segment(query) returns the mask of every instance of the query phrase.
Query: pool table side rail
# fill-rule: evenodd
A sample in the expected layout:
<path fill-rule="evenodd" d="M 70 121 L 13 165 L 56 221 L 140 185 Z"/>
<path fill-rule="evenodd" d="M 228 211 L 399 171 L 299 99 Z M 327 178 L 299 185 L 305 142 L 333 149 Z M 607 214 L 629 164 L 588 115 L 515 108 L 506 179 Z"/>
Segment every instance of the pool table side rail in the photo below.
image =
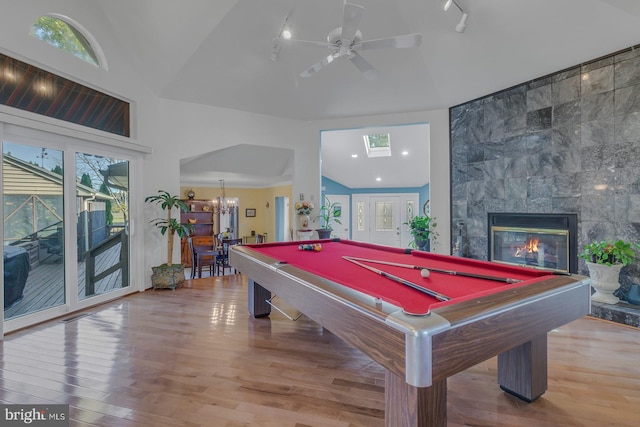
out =
<path fill-rule="evenodd" d="M 386 319 L 386 323 L 406 334 L 406 382 L 417 387 L 427 387 L 434 383 L 529 341 L 554 329 L 588 314 L 590 309 L 590 280 L 582 276 L 548 276 L 544 279 L 522 287 L 508 288 L 501 292 L 434 309 L 429 316 L 412 316 L 397 311 Z"/>
<path fill-rule="evenodd" d="M 485 294 L 458 302 L 452 305 L 443 305 L 434 307 L 431 311 L 445 318 L 454 326 L 461 322 L 467 322 L 471 319 L 475 319 L 517 304 L 521 304 L 535 298 L 539 298 L 550 292 L 559 292 L 566 288 L 578 287 L 589 289 L 590 280 L 584 276 L 574 275 L 569 276 L 561 275 L 547 275 L 542 278 L 536 279 L 522 286 L 514 286 L 504 285 L 502 291 Z M 583 290 L 584 294 L 579 300 L 583 301 L 585 296 L 590 296 L 590 292 Z"/>
<path fill-rule="evenodd" d="M 435 335 L 432 339 L 432 369 L 434 373 L 433 381 L 445 378 L 513 348 L 546 334 L 554 329 L 578 319 L 590 313 L 590 279 L 580 276 L 550 276 L 549 279 L 532 286 L 514 289 L 512 302 L 499 300 L 505 296 L 501 294 L 492 295 L 478 302 L 478 306 L 491 305 L 491 299 L 497 304 L 485 310 L 474 310 L 472 315 L 465 319 L 459 316 L 466 310 L 463 306 L 452 317 L 452 310 L 443 307 L 443 312 L 433 310 L 451 323 L 451 328 Z"/>

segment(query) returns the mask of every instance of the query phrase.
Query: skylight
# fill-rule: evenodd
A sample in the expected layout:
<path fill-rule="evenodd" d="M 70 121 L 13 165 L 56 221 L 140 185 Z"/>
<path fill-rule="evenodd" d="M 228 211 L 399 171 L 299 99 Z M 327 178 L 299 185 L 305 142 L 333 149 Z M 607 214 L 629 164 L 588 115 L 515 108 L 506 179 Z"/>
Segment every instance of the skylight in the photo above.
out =
<path fill-rule="evenodd" d="M 51 16 L 42 16 L 33 23 L 30 31 L 30 35 L 96 66 L 100 66 L 98 60 L 93 48 L 85 35 L 77 28 L 64 20 Z"/>
<path fill-rule="evenodd" d="M 368 157 L 386 157 L 391 156 L 390 143 L 390 134 L 372 134 L 363 136 L 366 150 Z"/>

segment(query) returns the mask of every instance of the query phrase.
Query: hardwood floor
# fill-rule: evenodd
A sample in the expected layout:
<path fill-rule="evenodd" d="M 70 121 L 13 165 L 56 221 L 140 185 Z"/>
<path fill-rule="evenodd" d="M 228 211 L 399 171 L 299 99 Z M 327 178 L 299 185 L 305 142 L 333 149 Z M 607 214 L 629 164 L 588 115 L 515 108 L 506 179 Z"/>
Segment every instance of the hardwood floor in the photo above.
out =
<path fill-rule="evenodd" d="M 384 426 L 384 372 L 381 367 L 304 316 L 294 323 L 276 312 L 270 318 L 252 319 L 248 316 L 246 279 L 239 275 L 195 279 L 175 291 L 159 290 L 137 294 L 85 311 L 86 316 L 70 316 L 67 322 L 59 319 L 8 335 L 0 345 L 0 402 L 28 404 L 69 403 L 72 426 L 146 426 L 283 427 Z M 448 426 L 636 426 L 640 417 L 640 330 L 587 317 L 549 333 L 549 389 L 540 399 L 528 405 L 501 391 L 496 382 L 496 357 L 449 379 Z"/>

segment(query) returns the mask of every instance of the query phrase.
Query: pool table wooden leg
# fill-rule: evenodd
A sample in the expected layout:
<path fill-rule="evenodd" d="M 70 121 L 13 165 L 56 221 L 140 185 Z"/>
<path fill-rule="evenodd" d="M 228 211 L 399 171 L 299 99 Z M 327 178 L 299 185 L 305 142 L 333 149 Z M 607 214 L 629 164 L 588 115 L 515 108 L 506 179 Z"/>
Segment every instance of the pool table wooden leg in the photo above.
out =
<path fill-rule="evenodd" d="M 537 336 L 530 341 L 503 353 L 498 356 L 498 380 L 501 389 L 527 402 L 531 402 L 543 394 L 547 388 L 547 333 Z"/>
<path fill-rule="evenodd" d="M 387 370 L 385 377 L 385 427 L 447 427 L 447 383 L 446 379 L 434 383 L 431 387 L 423 388 L 414 387 L 406 383 L 405 379 Z"/>
<path fill-rule="evenodd" d="M 271 312 L 271 307 L 267 302 L 271 297 L 271 292 L 248 278 L 248 308 L 251 315 L 255 318 L 269 316 Z"/>

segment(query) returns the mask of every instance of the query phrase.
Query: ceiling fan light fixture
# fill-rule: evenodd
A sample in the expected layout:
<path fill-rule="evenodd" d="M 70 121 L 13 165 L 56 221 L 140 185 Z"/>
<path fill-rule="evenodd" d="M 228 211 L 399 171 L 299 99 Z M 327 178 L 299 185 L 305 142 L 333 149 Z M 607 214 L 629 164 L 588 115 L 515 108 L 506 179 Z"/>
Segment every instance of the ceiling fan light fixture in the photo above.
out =
<path fill-rule="evenodd" d="M 447 11 L 451 6 L 453 2 L 453 0 L 446 0 L 446 1 L 443 7 L 444 11 Z"/>
<path fill-rule="evenodd" d="M 422 35 L 417 33 L 368 40 L 364 40 L 359 27 L 362 19 L 364 8 L 361 6 L 345 2 L 343 8 L 342 26 L 335 28 L 328 34 L 326 42 L 322 42 L 291 39 L 287 40 L 287 44 L 294 42 L 301 44 L 326 47 L 330 49 L 331 53 L 299 74 L 303 78 L 310 77 L 337 59 L 347 59 L 356 67 L 367 80 L 375 80 L 378 71 L 359 53 L 369 50 L 392 48 L 415 48 L 420 46 L 422 39 Z M 276 41 L 284 41 L 284 37 L 277 37 Z"/>

